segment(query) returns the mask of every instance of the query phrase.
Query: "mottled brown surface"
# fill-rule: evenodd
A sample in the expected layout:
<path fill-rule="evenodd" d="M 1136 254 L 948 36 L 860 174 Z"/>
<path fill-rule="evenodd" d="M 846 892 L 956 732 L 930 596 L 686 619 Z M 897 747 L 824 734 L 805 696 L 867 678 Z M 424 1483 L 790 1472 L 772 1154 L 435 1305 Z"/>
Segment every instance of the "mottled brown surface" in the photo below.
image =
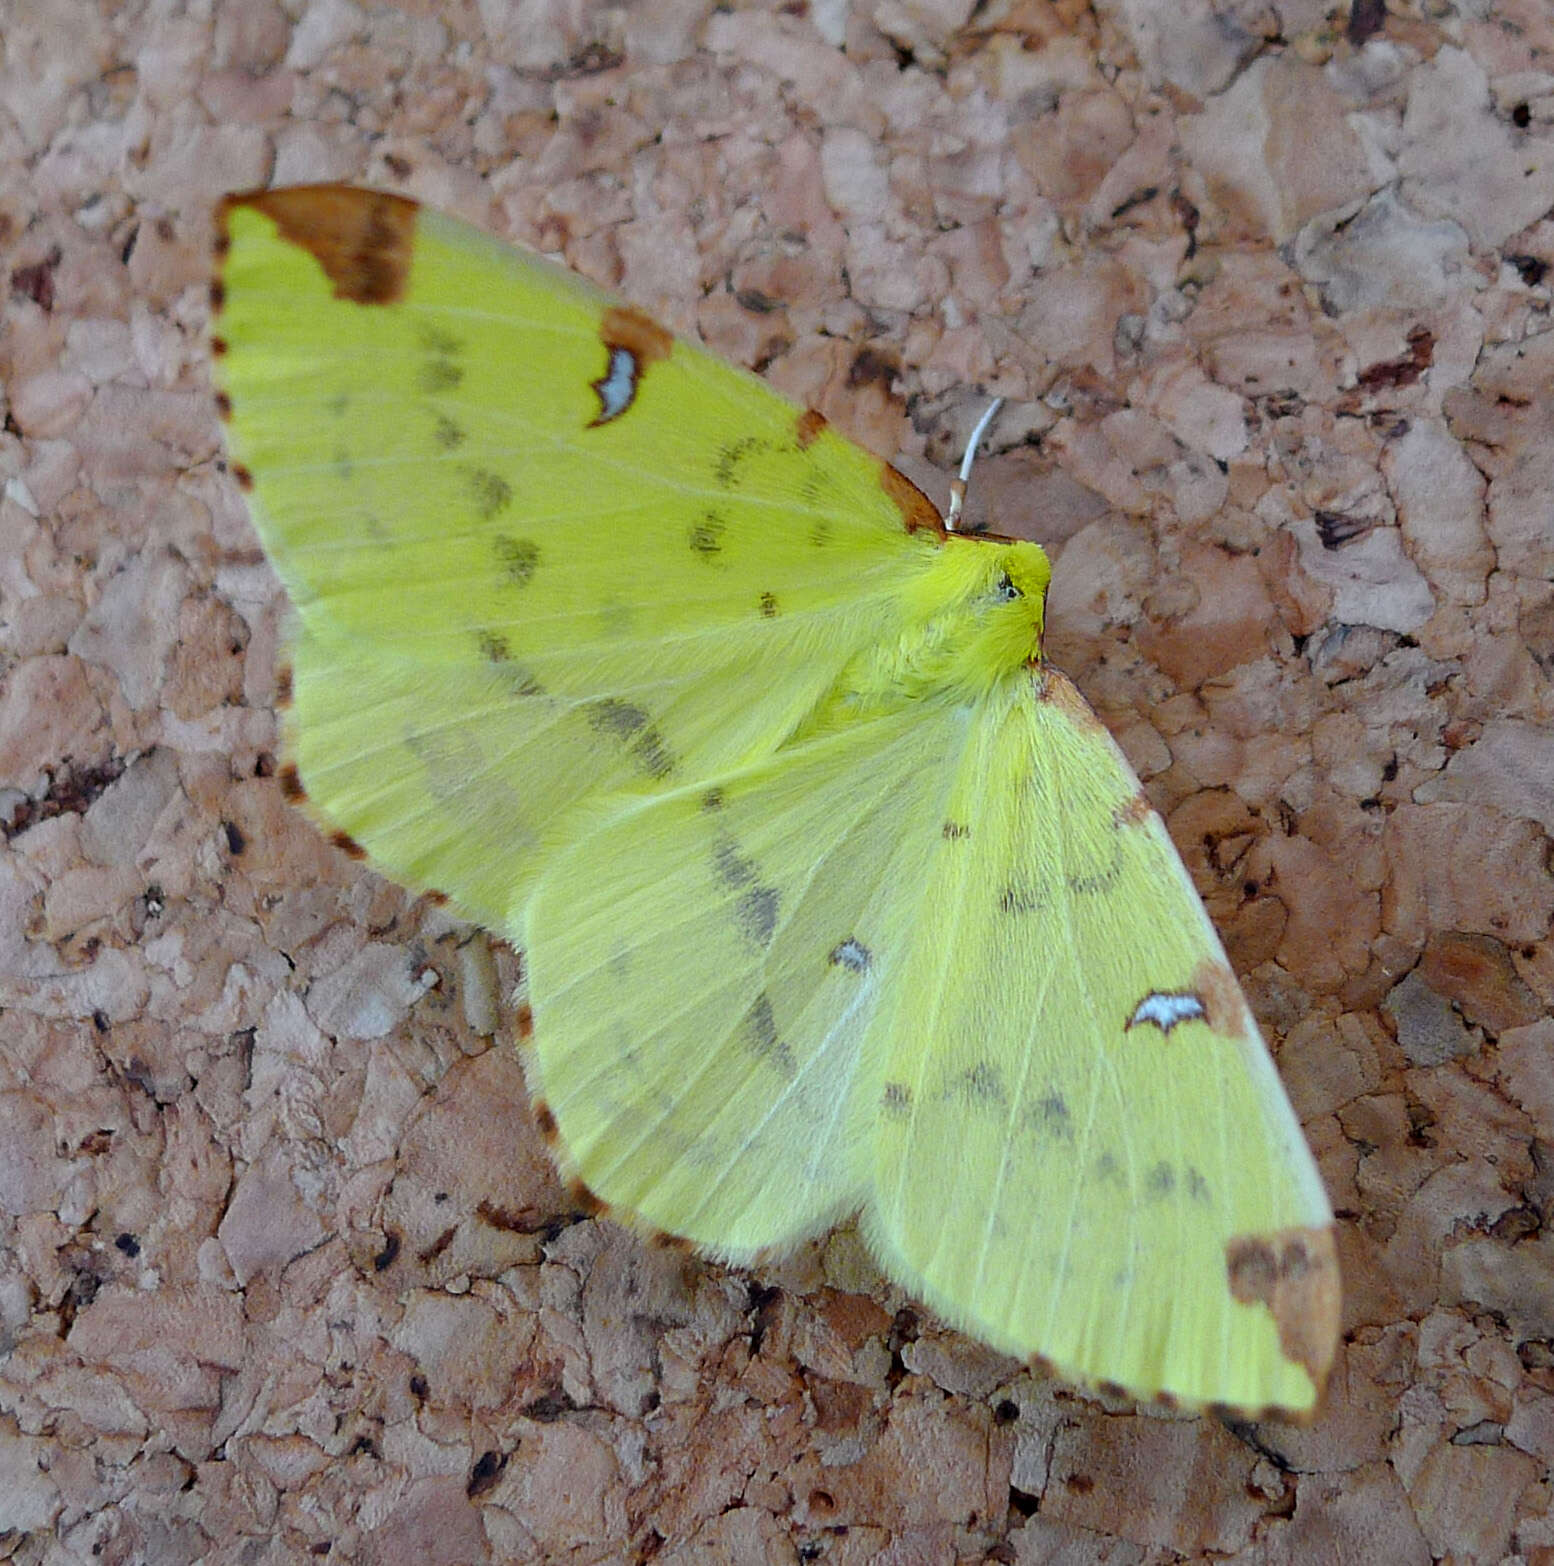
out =
<path fill-rule="evenodd" d="M 26 1562 L 906 1562 L 1554 1562 L 1554 1183 L 1554 879 L 1554 332 L 1554 14 L 1542 0 L 1329 11 L 1323 0 L 1041 0 L 593 6 L 217 2 L 213 10 L 16 0 L 0 17 L 0 383 L 0 1558 Z M 1308 1429 L 1239 1427 L 1084 1397 L 945 1331 L 877 1276 L 850 1231 L 750 1272 L 713 1266 L 584 1218 L 555 1176 L 521 1087 L 514 959 L 348 861 L 289 804 L 275 770 L 279 599 L 221 455 L 204 347 L 212 209 L 225 191 L 324 179 L 388 187 L 553 252 L 675 329 L 691 329 L 903 467 L 939 502 L 985 392 L 1011 397 L 971 488 L 970 517 L 1053 550 L 1050 648 L 1120 739 L 1183 851 L 1282 1065 L 1339 1212 L 1345 1335 L 1324 1415 Z"/>

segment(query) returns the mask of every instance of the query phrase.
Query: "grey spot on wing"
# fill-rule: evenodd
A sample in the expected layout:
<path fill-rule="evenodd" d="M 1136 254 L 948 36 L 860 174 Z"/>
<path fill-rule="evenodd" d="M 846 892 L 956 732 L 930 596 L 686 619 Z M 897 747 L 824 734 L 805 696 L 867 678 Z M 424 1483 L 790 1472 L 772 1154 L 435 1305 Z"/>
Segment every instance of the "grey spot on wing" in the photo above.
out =
<path fill-rule="evenodd" d="M 635 607 L 612 596 L 599 604 L 595 616 L 599 634 L 614 641 L 631 636 L 636 622 Z"/>
<path fill-rule="evenodd" d="M 1092 895 L 1105 890 L 1117 882 L 1121 874 L 1122 867 L 1121 848 L 1115 837 L 1109 837 L 1113 857 L 1104 868 L 1081 874 L 1073 874 L 1067 877 L 1067 885 L 1076 895 Z"/>
<path fill-rule="evenodd" d="M 1062 1095 L 1054 1090 L 1027 1106 L 1024 1119 L 1028 1127 L 1040 1134 L 1057 1137 L 1064 1140 L 1073 1139 L 1072 1115 Z"/>
<path fill-rule="evenodd" d="M 719 836 L 713 846 L 713 858 L 715 871 L 722 882 L 733 889 L 748 885 L 756 880 L 758 873 L 757 865 L 741 852 L 737 840 L 730 836 Z"/>
<path fill-rule="evenodd" d="M 459 356 L 462 347 L 457 338 L 443 328 L 423 322 L 417 329 L 417 336 L 427 356 L 450 358 Z"/>
<path fill-rule="evenodd" d="M 1047 892 L 1030 882 L 1010 883 L 1001 893 L 998 906 L 1001 913 L 1008 915 L 1021 915 L 1042 911 L 1048 904 Z"/>
<path fill-rule="evenodd" d="M 778 919 L 780 899 L 776 888 L 756 886 L 741 894 L 736 904 L 736 918 L 742 932 L 760 947 L 768 946 L 775 935 Z"/>
<path fill-rule="evenodd" d="M 737 483 L 739 466 L 751 455 L 770 447 L 770 442 L 759 436 L 745 436 L 720 446 L 714 463 L 713 474 L 716 484 L 721 488 L 732 488 Z"/>
<path fill-rule="evenodd" d="M 628 347 L 616 345 L 609 348 L 608 366 L 605 375 L 591 384 L 599 399 L 601 411 L 592 423 L 596 426 L 602 425 L 618 417 L 627 410 L 635 399 L 639 373 L 639 365 L 635 353 Z"/>
<path fill-rule="evenodd" d="M 768 591 L 760 595 L 759 605 L 761 615 L 766 618 L 775 618 L 779 612 L 779 607 L 775 595 Z"/>
<path fill-rule="evenodd" d="M 692 524 L 688 536 L 691 550 L 709 561 L 721 553 L 723 545 L 722 541 L 727 530 L 727 523 L 717 512 L 709 510 L 696 522 Z"/>
<path fill-rule="evenodd" d="M 770 998 L 764 992 L 757 996 L 744 1020 L 744 1031 L 747 1042 L 757 1056 L 773 1065 L 784 1077 L 791 1078 L 795 1075 L 795 1066 L 790 1049 L 778 1034 Z"/>
<path fill-rule="evenodd" d="M 418 372 L 417 381 L 419 390 L 426 394 L 444 393 L 455 388 L 461 383 L 464 373 L 462 367 L 450 360 L 427 360 Z"/>
<path fill-rule="evenodd" d="M 1185 1169 L 1185 1184 L 1188 1195 L 1193 1201 L 1209 1205 L 1211 1199 L 1207 1182 L 1199 1170 L 1191 1165 Z"/>
<path fill-rule="evenodd" d="M 517 665 L 510 665 L 508 672 L 508 683 L 511 693 L 515 696 L 523 698 L 534 698 L 545 694 L 544 687 L 532 671 Z"/>
<path fill-rule="evenodd" d="M 482 520 L 491 520 L 511 503 L 512 496 L 512 486 L 500 475 L 485 469 L 471 469 L 468 474 L 468 481 L 471 497 Z"/>
<path fill-rule="evenodd" d="M 409 731 L 402 736 L 405 747 L 416 760 L 433 787 L 439 791 L 452 792 L 468 785 L 471 776 L 478 775 L 485 766 L 485 758 L 475 740 L 467 735 L 442 730 L 429 732 Z"/>
<path fill-rule="evenodd" d="M 1162 1199 L 1168 1196 L 1174 1191 L 1176 1184 L 1175 1173 L 1169 1165 L 1162 1162 L 1152 1166 L 1145 1179 L 1145 1191 L 1148 1196 L 1155 1199 Z"/>
<path fill-rule="evenodd" d="M 724 802 L 724 796 L 721 788 L 714 787 L 705 792 L 701 800 L 701 808 L 707 812 L 715 812 L 722 809 Z"/>
<path fill-rule="evenodd" d="M 886 1116 L 895 1120 L 905 1119 L 910 1113 L 912 1104 L 912 1090 L 904 1083 L 889 1081 L 884 1084 L 881 1099 L 881 1107 Z"/>
<path fill-rule="evenodd" d="M 451 418 L 445 414 L 440 413 L 435 416 L 433 427 L 433 438 L 438 447 L 445 451 L 452 451 L 461 445 L 467 437 L 467 432 Z"/>
<path fill-rule="evenodd" d="M 1101 1153 L 1095 1161 L 1094 1170 L 1095 1178 L 1099 1181 L 1111 1184 L 1121 1184 L 1123 1180 L 1122 1169 L 1115 1155 L 1109 1151 Z"/>
<path fill-rule="evenodd" d="M 952 1081 L 951 1088 L 955 1095 L 972 1102 L 986 1104 L 1000 1104 L 1006 1102 L 1006 1094 L 1001 1075 L 995 1066 L 986 1061 L 978 1063 L 962 1073 Z"/>
<path fill-rule="evenodd" d="M 500 535 L 493 540 L 493 551 L 500 569 L 512 584 L 522 587 L 528 585 L 535 573 L 540 556 L 538 545 L 531 539 Z"/>
<path fill-rule="evenodd" d="M 970 836 L 970 828 L 967 823 L 954 820 L 946 820 L 942 825 L 941 834 L 944 839 L 953 841 L 964 840 Z"/>
<path fill-rule="evenodd" d="M 607 698 L 596 702 L 590 710 L 590 722 L 595 731 L 623 739 L 630 739 L 648 725 L 648 718 L 643 709 L 613 698 Z"/>
<path fill-rule="evenodd" d="M 835 947 L 829 955 L 829 961 L 832 965 L 844 967 L 856 973 L 866 972 L 872 962 L 872 955 L 869 950 L 853 936 L 849 936 Z"/>
<path fill-rule="evenodd" d="M 513 664 L 510 647 L 505 637 L 489 630 L 477 632 L 476 643 L 482 657 L 489 663 L 501 669 L 504 681 L 512 694 L 521 697 L 531 697 L 543 695 L 543 688 L 531 671 Z"/>
<path fill-rule="evenodd" d="M 596 733 L 612 738 L 621 743 L 641 771 L 651 778 L 662 779 L 673 773 L 675 764 L 672 754 L 662 736 L 645 711 L 634 705 L 611 697 L 593 703 L 588 709 L 589 723 Z"/>
<path fill-rule="evenodd" d="M 1125 1031 L 1148 1024 L 1154 1024 L 1166 1036 L 1180 1023 L 1192 1020 L 1206 1020 L 1207 1014 L 1203 999 L 1194 992 L 1171 992 L 1153 991 L 1138 1003 L 1125 1025 Z"/>
<path fill-rule="evenodd" d="M 417 386 L 424 393 L 433 394 L 452 390 L 461 384 L 465 373 L 458 361 L 461 350 L 458 341 L 450 335 L 435 328 L 422 328 L 420 339 L 426 355 L 417 372 Z"/>
<path fill-rule="evenodd" d="M 736 923 L 745 936 L 761 948 L 769 945 L 776 931 L 780 899 L 777 889 L 759 884 L 760 868 L 756 862 L 743 853 L 737 839 L 725 831 L 718 830 L 712 846 L 713 869 L 718 879 L 728 888 L 741 892 L 734 905 Z M 720 810 L 722 803 L 721 790 L 712 790 L 703 799 L 703 809 Z M 709 806 L 708 798 L 717 795 L 717 803 Z"/>
<path fill-rule="evenodd" d="M 809 543 L 816 548 L 825 548 L 829 543 L 833 534 L 833 526 L 829 521 L 821 520 L 814 523 L 809 530 Z"/>
<path fill-rule="evenodd" d="M 781 896 L 775 888 L 759 884 L 760 869 L 758 864 L 742 852 L 737 839 L 725 832 L 719 832 L 712 846 L 713 868 L 719 880 L 732 890 L 744 889 L 734 904 L 736 922 L 744 935 L 760 948 L 769 945 L 776 932 Z M 721 792 L 714 790 L 719 798 L 715 809 L 721 807 Z M 703 810 L 709 808 L 704 797 Z"/>

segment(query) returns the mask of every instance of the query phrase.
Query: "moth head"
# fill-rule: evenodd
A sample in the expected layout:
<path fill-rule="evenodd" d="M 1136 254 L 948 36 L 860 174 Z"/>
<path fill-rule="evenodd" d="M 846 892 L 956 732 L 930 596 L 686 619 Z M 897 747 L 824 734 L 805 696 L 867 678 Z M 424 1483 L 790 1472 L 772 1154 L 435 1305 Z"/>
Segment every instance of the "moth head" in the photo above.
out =
<path fill-rule="evenodd" d="M 975 692 L 985 690 L 1039 658 L 1050 567 L 1043 551 L 1033 543 L 953 534 L 944 540 L 925 586 L 920 650 L 908 659 L 919 664 L 931 683 Z"/>
<path fill-rule="evenodd" d="M 1051 573 L 1046 554 L 1036 544 L 1020 541 L 984 543 L 986 587 L 976 603 L 980 634 L 975 639 L 976 656 L 1000 672 L 1025 665 L 1040 654 L 1046 595 Z"/>

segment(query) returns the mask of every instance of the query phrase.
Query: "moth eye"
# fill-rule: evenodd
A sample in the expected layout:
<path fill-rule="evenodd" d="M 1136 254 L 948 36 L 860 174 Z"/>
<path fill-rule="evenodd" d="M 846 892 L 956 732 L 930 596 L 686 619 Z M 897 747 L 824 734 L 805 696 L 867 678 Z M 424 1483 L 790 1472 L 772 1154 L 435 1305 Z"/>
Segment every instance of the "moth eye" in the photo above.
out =
<path fill-rule="evenodd" d="M 999 579 L 994 588 L 992 596 L 996 602 L 1009 602 L 1023 596 L 1019 588 L 1015 586 L 1006 572 Z"/>

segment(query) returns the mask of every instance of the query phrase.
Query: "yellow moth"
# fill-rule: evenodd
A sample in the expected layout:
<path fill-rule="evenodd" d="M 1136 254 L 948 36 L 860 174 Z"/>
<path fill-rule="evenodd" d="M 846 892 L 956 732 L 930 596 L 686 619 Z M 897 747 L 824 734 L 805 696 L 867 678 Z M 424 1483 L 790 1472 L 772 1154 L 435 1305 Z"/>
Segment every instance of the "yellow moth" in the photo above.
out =
<path fill-rule="evenodd" d="M 397 196 L 323 185 L 230 197 L 220 211 L 212 348 L 235 473 L 293 604 L 283 782 L 391 878 L 434 891 L 526 952 L 534 1033 L 523 1049 L 538 1123 L 589 1205 L 732 1261 L 781 1250 L 853 1213 L 884 1273 L 970 1334 L 1081 1382 L 1188 1405 L 1307 1414 L 1318 1401 L 1337 1340 L 1339 1288 L 1330 1209 L 1300 1129 L 1221 947 L 1160 820 L 1101 723 L 1041 649 L 1048 560 L 1035 544 L 954 533 L 910 481 L 772 391 L 555 266 Z"/>

